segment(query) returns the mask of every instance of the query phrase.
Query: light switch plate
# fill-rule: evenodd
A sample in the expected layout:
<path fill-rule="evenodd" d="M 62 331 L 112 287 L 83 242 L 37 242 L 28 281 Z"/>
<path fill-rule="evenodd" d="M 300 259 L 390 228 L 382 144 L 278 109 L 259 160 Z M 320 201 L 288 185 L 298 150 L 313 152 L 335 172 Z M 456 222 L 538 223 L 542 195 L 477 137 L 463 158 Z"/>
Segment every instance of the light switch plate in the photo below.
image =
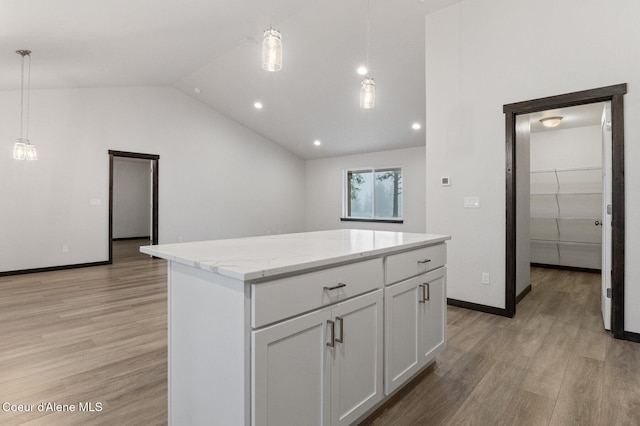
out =
<path fill-rule="evenodd" d="M 464 208 L 480 208 L 480 198 L 478 197 L 464 197 Z"/>

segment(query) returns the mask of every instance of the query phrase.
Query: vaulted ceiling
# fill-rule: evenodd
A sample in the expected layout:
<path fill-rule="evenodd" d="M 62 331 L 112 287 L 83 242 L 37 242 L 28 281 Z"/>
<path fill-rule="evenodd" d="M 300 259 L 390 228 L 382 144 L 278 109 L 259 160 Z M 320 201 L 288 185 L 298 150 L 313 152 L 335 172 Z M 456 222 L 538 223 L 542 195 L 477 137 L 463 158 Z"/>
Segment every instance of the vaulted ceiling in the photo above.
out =
<path fill-rule="evenodd" d="M 369 0 L 370 37 L 367 43 L 367 0 L 34 0 L 3 0 L 0 4 L 0 90 L 19 89 L 20 57 L 14 53 L 19 49 L 32 49 L 32 88 L 67 88 L 168 85 L 173 86 L 306 159 L 425 145 L 424 128 L 416 131 L 410 127 L 415 121 L 424 126 L 425 100 L 424 15 L 459 0 Z M 262 33 L 271 24 L 283 34 L 283 70 L 274 74 L 263 71 L 260 65 Z M 376 108 L 369 110 L 359 109 L 358 100 L 361 77 L 355 70 L 366 61 L 368 44 L 370 76 L 376 81 Z M 258 100 L 264 107 L 259 111 L 252 106 Z M 313 140 L 321 140 L 322 146 L 314 146 Z"/>

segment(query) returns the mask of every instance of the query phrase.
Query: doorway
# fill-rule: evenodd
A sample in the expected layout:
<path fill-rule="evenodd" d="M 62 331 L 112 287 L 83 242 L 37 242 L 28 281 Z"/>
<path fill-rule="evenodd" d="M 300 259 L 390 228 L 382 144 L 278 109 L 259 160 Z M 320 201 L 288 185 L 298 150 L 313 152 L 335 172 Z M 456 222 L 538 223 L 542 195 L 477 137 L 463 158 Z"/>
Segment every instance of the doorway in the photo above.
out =
<path fill-rule="evenodd" d="M 624 141 L 623 96 L 627 91 L 626 84 L 612 86 L 504 105 L 503 109 L 506 121 L 506 244 L 505 309 L 507 316 L 515 316 L 516 308 L 518 262 L 523 262 L 518 256 L 518 241 L 517 237 L 518 227 L 518 208 L 522 209 L 522 204 L 517 196 L 516 179 L 521 176 L 517 167 L 518 148 L 516 141 L 518 116 L 549 110 L 609 101 L 611 106 L 611 171 L 612 181 L 611 202 L 612 206 L 611 221 L 613 225 L 611 235 L 611 330 L 615 338 L 625 338 L 624 325 L 624 195 Z M 608 272 L 603 270 L 603 274 Z"/>
<path fill-rule="evenodd" d="M 159 155 L 109 150 L 109 228 L 108 233 L 109 263 L 112 264 L 114 257 L 114 238 L 125 240 L 130 233 L 143 233 L 147 235 L 132 235 L 132 238 L 141 237 L 150 237 L 150 244 L 158 244 L 158 169 Z M 150 200 L 148 205 L 144 199 L 142 204 L 147 206 L 146 212 L 151 216 L 148 218 L 143 218 L 142 225 L 147 230 L 139 231 L 123 230 L 121 225 L 114 226 L 114 181 L 117 179 L 116 174 L 116 164 L 126 165 L 127 163 L 118 160 L 129 160 L 129 165 L 135 167 L 126 167 L 134 171 L 141 161 L 143 167 L 150 166 L 150 179 L 147 188 L 151 187 L 148 193 Z M 140 195 L 132 194 L 133 199 Z M 150 212 L 148 208 L 149 204 L 151 206 Z M 139 223 L 137 229 L 141 229 Z"/>

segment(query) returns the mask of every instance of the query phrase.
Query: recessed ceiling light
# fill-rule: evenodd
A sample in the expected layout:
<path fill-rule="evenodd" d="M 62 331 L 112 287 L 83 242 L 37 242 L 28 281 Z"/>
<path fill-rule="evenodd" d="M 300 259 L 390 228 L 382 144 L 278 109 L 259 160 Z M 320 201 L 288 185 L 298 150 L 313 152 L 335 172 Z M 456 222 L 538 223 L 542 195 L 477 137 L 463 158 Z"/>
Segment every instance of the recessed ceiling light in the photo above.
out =
<path fill-rule="evenodd" d="M 413 123 L 411 127 L 413 128 L 411 129 L 417 130 L 421 129 L 421 124 L 417 122 L 415 123 Z"/>
<path fill-rule="evenodd" d="M 541 119 L 540 121 L 543 125 L 544 126 L 549 128 L 558 126 L 563 117 L 557 116 L 553 117 L 549 117 Z"/>
<path fill-rule="evenodd" d="M 257 101 L 255 102 L 254 103 L 254 108 L 258 109 L 262 109 L 263 108 L 263 104 L 261 102 Z"/>
<path fill-rule="evenodd" d="M 321 146 L 321 141 L 319 140 L 314 140 L 313 144 L 316 146 Z"/>
<path fill-rule="evenodd" d="M 193 89 L 194 93 L 199 94 L 201 93 L 201 89 L 197 87 L 194 87 Z"/>
<path fill-rule="evenodd" d="M 366 67 L 364 66 L 360 66 L 357 68 L 357 72 L 358 74 L 363 76 L 367 74 L 368 71 Z"/>

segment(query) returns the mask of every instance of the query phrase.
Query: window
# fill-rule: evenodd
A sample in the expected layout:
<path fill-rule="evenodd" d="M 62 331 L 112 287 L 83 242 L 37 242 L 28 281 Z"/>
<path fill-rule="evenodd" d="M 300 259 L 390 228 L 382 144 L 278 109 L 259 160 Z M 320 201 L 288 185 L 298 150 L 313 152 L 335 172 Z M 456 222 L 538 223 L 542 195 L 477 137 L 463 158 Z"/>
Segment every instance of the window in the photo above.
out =
<path fill-rule="evenodd" d="M 345 212 L 343 220 L 383 221 L 402 222 L 402 170 L 399 166 L 391 168 L 346 170 Z"/>

